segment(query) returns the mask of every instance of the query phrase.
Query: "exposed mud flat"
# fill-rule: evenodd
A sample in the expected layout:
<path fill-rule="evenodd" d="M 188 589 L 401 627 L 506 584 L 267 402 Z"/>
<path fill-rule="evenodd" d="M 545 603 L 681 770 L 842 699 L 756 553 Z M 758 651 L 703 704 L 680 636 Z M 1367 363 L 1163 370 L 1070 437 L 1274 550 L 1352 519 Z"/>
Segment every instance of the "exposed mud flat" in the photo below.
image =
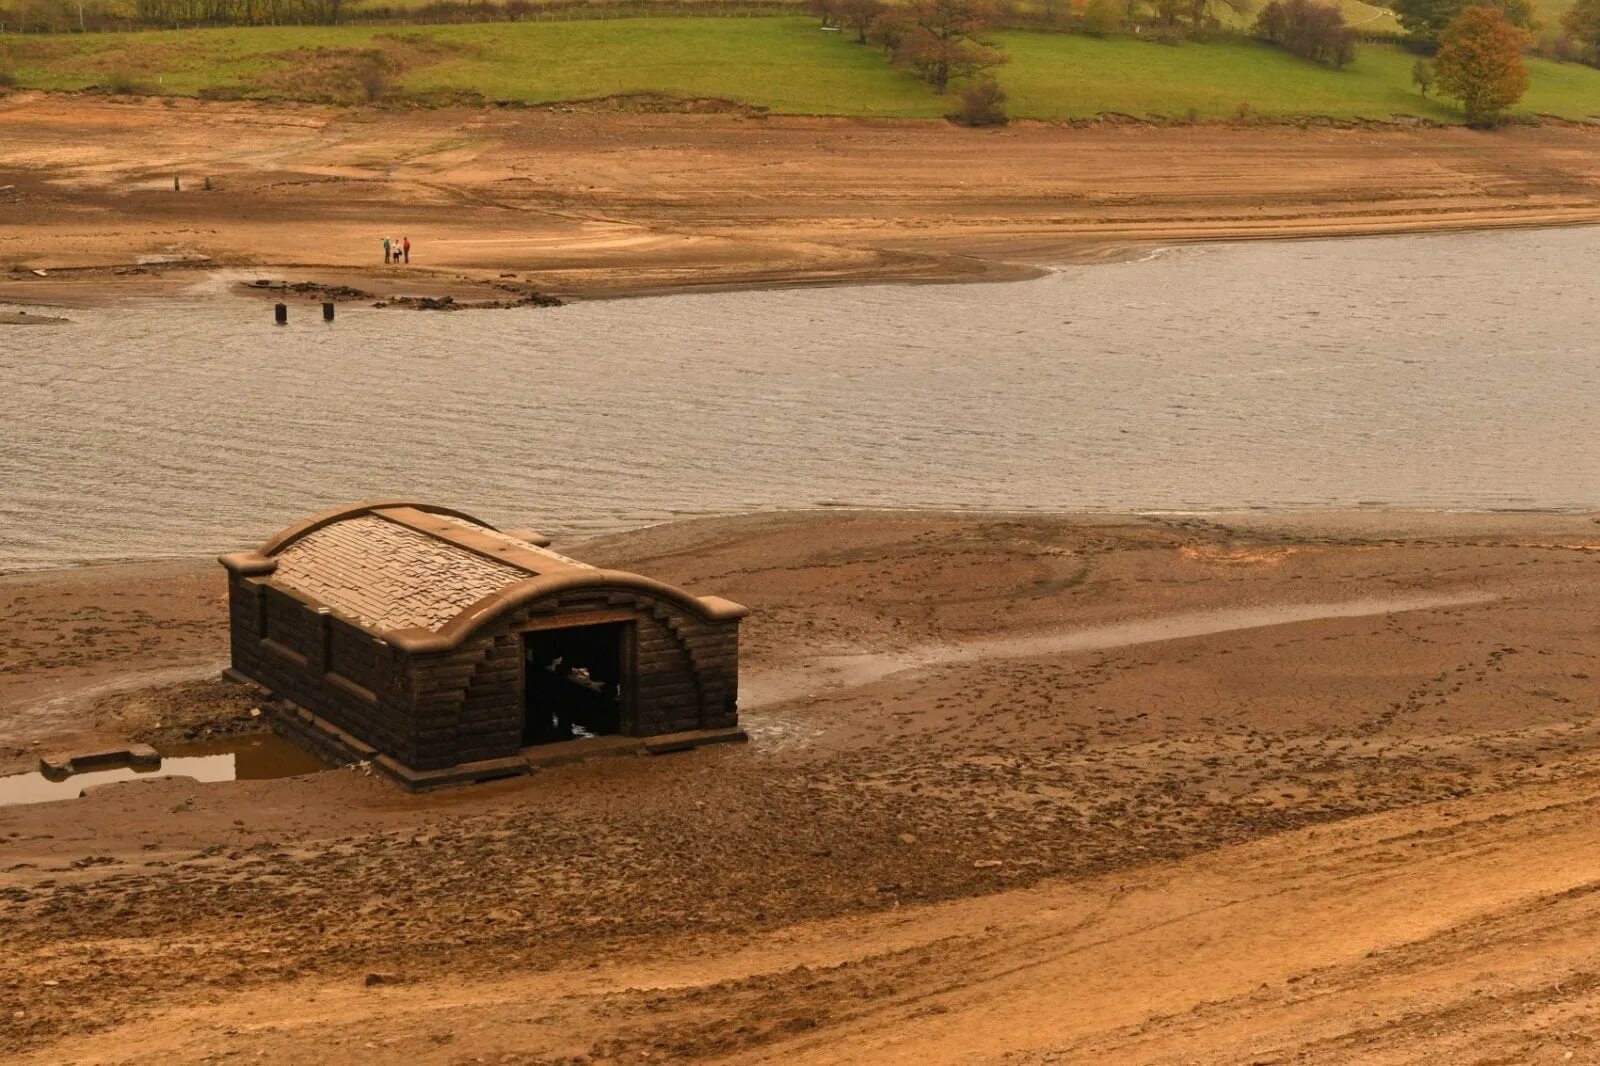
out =
<path fill-rule="evenodd" d="M 290 780 L 115 785 L 79 800 L 0 810 L 0 924 L 10 966 L 0 978 L 0 1051 L 13 1062 L 254 1060 L 606 1062 L 674 1061 L 895 1062 L 1583 1061 L 1600 1017 L 1600 911 L 1589 888 L 1600 879 L 1600 718 L 1599 525 L 1593 516 L 1386 515 L 1205 519 L 819 514 L 688 522 L 588 543 L 577 553 L 745 602 L 749 744 L 652 759 L 599 760 L 474 789 L 414 798 L 348 768 Z M 221 578 L 207 563 L 15 576 L 0 583 L 0 735 L 15 750 L 212 728 L 249 717 L 217 682 L 118 691 L 13 715 L 31 685 L 64 692 L 76 667 L 102 685 L 120 670 L 208 668 L 222 652 Z M 80 636 L 86 611 L 121 599 L 149 614 L 114 618 L 90 645 Z M 901 665 L 890 673 L 839 668 L 853 658 Z"/>
<path fill-rule="evenodd" d="M 40 326 L 63 325 L 67 324 L 71 321 L 64 317 L 31 313 L 23 311 L 0 311 L 0 326 Z"/>
<path fill-rule="evenodd" d="M 1557 125 L 1504 131 L 1103 126 L 1087 129 L 1020 123 L 998 133 L 956 129 L 942 123 L 454 108 L 400 111 L 168 99 L 134 101 L 23 92 L 0 100 L 0 176 L 15 208 L 0 220 L 0 267 L 1 301 L 69 304 L 180 291 L 205 271 L 192 265 L 295 267 L 296 277 L 388 293 L 422 286 L 463 299 L 505 274 L 556 296 L 597 296 L 801 284 L 1012 279 L 1036 274 L 1041 265 L 1125 257 L 1131 250 L 1175 241 L 1380 233 L 1600 221 L 1600 130 Z M 416 245 L 410 266 L 383 267 L 383 237 L 408 235 Z M 182 261 L 177 268 L 137 267 L 152 258 Z M 173 174 L 188 176 L 187 192 L 172 192 Z"/>

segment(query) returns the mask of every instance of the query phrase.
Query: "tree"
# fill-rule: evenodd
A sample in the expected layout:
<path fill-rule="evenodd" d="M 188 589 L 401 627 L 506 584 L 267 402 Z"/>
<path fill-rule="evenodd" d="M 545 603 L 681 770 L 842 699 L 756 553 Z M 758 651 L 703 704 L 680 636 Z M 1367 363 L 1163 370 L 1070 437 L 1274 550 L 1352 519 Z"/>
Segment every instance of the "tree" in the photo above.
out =
<path fill-rule="evenodd" d="M 1561 26 L 1576 45 L 1581 56 L 1585 62 L 1592 64 L 1600 63 L 1600 0 L 1576 0 L 1575 4 L 1561 17 Z"/>
<path fill-rule="evenodd" d="M 971 82 L 962 93 L 963 105 L 958 116 L 952 116 L 968 126 L 983 126 L 1004 125 L 1009 121 L 1005 108 L 1007 95 L 994 79 L 986 77 Z"/>
<path fill-rule="evenodd" d="M 1203 29 L 1220 27 L 1221 20 L 1214 10 L 1214 6 L 1219 3 L 1240 15 L 1247 15 L 1252 5 L 1250 0 L 1187 0 L 1187 11 L 1191 28 L 1197 31 Z"/>
<path fill-rule="evenodd" d="M 874 19 L 868 31 L 869 40 L 882 46 L 886 54 L 892 59 L 898 54 L 901 44 L 910 30 L 910 21 L 902 8 L 890 7 Z"/>
<path fill-rule="evenodd" d="M 1434 65 L 1437 82 L 1442 92 L 1460 99 L 1469 125 L 1491 125 L 1504 110 L 1516 102 L 1528 88 L 1529 76 L 1522 54 L 1523 37 L 1497 8 L 1474 6 L 1465 8 L 1443 32 Z"/>
<path fill-rule="evenodd" d="M 1411 74 L 1411 80 L 1418 88 L 1421 95 L 1426 98 L 1433 84 L 1434 76 L 1432 68 L 1425 59 L 1419 58 L 1414 63 Z"/>
<path fill-rule="evenodd" d="M 868 34 L 874 22 L 885 11 L 885 4 L 880 0 L 838 0 L 835 14 L 841 25 L 855 29 L 858 43 L 866 44 L 868 40 Z"/>
<path fill-rule="evenodd" d="M 984 0 L 914 0 L 905 9 L 907 29 L 894 51 L 895 60 L 910 67 L 914 73 L 941 94 L 946 92 L 952 80 L 971 79 L 1005 62 L 1005 57 L 989 46 L 985 36 L 995 17 L 994 9 Z"/>
<path fill-rule="evenodd" d="M 1445 29 L 1472 0 L 1394 0 L 1392 7 L 1400 24 L 1414 40 L 1427 45 L 1438 45 Z M 1501 11 L 1512 25 L 1530 31 L 1538 26 L 1530 0 L 1478 0 L 1480 6 L 1492 6 Z"/>
<path fill-rule="evenodd" d="M 819 18 L 821 28 L 836 27 L 839 16 L 839 7 L 838 0 L 810 0 L 808 5 L 812 14 Z"/>
<path fill-rule="evenodd" d="M 1316 62 L 1342 68 L 1354 59 L 1354 32 L 1345 24 L 1343 14 L 1337 7 L 1312 0 L 1273 0 L 1261 11 L 1254 26 L 1259 35 L 1293 53 Z"/>
<path fill-rule="evenodd" d="M 1116 0 L 1086 0 L 1080 15 L 1079 27 L 1082 32 L 1092 36 L 1100 37 L 1109 35 L 1121 28 L 1123 21 L 1123 5 Z"/>

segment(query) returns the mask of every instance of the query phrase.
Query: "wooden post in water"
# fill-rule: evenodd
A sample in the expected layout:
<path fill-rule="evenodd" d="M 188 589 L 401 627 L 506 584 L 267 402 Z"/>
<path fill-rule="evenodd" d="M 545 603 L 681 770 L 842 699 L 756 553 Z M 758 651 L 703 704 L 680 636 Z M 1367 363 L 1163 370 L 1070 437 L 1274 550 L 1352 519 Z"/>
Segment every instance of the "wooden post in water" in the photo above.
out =
<path fill-rule="evenodd" d="M 281 325 L 287 324 L 288 318 L 288 310 L 286 304 L 282 303 L 275 304 L 275 318 L 276 324 Z"/>
<path fill-rule="evenodd" d="M 335 306 L 333 302 L 329 301 L 325 301 L 322 305 L 323 321 L 330 322 L 334 321 L 335 315 Z"/>

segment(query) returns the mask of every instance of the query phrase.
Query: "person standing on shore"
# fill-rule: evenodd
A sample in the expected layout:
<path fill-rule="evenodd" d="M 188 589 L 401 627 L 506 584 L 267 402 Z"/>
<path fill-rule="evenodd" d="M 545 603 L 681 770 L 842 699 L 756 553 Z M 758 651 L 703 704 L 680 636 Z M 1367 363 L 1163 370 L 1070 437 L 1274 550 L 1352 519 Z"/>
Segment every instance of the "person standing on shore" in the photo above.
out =
<path fill-rule="evenodd" d="M 385 265 L 392 263 L 391 240 L 389 237 L 385 237 L 383 240 L 384 258 Z"/>
<path fill-rule="evenodd" d="M 402 237 L 402 243 L 403 259 L 406 264 L 409 264 L 409 258 L 411 247 L 411 243 L 408 237 Z"/>

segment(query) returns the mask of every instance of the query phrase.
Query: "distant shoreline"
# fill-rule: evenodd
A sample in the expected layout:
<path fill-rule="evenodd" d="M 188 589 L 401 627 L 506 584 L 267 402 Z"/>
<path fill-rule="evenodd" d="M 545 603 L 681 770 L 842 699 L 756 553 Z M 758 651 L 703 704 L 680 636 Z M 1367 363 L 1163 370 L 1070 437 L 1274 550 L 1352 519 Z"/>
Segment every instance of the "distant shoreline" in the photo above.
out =
<path fill-rule="evenodd" d="M 0 305 L 34 308 L 33 312 L 0 311 L 0 326 L 63 325 L 72 320 L 37 311 L 108 307 L 148 299 L 173 300 L 193 295 L 197 281 L 215 278 L 227 286 L 230 295 L 257 300 L 315 305 L 327 298 L 320 293 L 283 292 L 279 285 L 310 284 L 318 288 L 341 286 L 362 290 L 362 295 L 337 298 L 363 307 L 384 304 L 398 312 L 416 308 L 392 303 L 397 298 L 450 298 L 465 305 L 455 310 L 486 314 L 527 305 L 486 306 L 497 294 L 495 280 L 416 267 L 395 274 L 336 265 L 248 263 L 226 265 L 209 263 L 144 266 L 137 280 L 122 276 L 140 264 L 111 264 L 51 270 L 44 278 L 12 278 L 0 272 Z M 728 293 L 884 285 L 997 284 L 1038 280 L 1067 267 L 1143 262 L 1152 254 L 1184 247 L 1257 242 L 1330 241 L 1384 237 L 1427 236 L 1600 226 L 1600 209 L 1593 217 L 1492 219 L 1441 224 L 1412 224 L 1402 220 L 1355 229 L 1325 227 L 1308 220 L 1304 227 L 1265 234 L 1252 232 L 1175 235 L 1149 242 L 1082 243 L 1062 251 L 1050 265 L 964 256 L 942 276 L 922 264 L 899 273 L 889 268 L 857 277 L 819 277 L 798 269 L 791 277 L 764 276 L 703 283 L 679 280 L 622 291 L 609 281 L 592 288 L 558 293 L 563 302 L 588 302 Z M 271 289 L 229 276 L 245 274 L 274 280 Z"/>
<path fill-rule="evenodd" d="M 723 527 L 757 529 L 794 524 L 879 519 L 942 521 L 976 520 L 1059 521 L 1085 525 L 1168 525 L 1190 523 L 1233 530 L 1248 536 L 1272 535 L 1288 541 L 1306 537 L 1358 540 L 1407 540 L 1443 535 L 1456 538 L 1521 536 L 1595 539 L 1593 550 L 1600 554 L 1600 509 L 1537 508 L 1480 510 L 1397 507 L 1352 508 L 1348 506 L 1167 511 L 1032 510 L 842 506 L 781 508 L 663 520 L 557 541 L 561 550 L 645 536 L 674 536 Z M 23 566 L 0 564 L 0 585 L 23 585 L 81 574 L 83 580 L 139 581 L 151 576 L 192 570 L 209 572 L 215 560 L 211 553 L 66 559 Z M 245 547 L 218 541 L 217 552 Z"/>

